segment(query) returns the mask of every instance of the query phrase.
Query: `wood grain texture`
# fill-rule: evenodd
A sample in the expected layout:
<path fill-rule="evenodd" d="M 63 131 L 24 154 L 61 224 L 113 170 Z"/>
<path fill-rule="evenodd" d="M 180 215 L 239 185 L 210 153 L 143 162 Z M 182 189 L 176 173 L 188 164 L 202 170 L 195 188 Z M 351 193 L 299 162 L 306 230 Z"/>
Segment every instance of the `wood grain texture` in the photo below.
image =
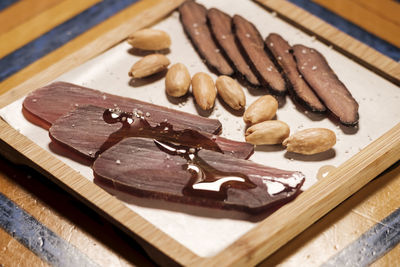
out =
<path fill-rule="evenodd" d="M 334 1 L 326 0 L 313 0 L 313 1 L 337 14 L 381 38 L 394 45 L 400 48 L 400 4 L 394 1 L 380 0 L 370 0 L 366 1 L 360 0 L 338 0 Z"/>
<path fill-rule="evenodd" d="M 33 17 L 50 8 L 60 2 L 59 0 L 48 0 L 44 1 L 28 0 L 23 1 L 19 1 L 5 9 L 0 12 L 0 35 L 1 35 L 13 28 L 29 20 Z"/>
<path fill-rule="evenodd" d="M 131 211 L 118 201 L 56 159 L 49 153 L 41 149 L 9 126 L 0 119 L 0 151 L 16 161 L 32 166 L 60 185 L 72 194 L 106 217 L 139 240 L 143 245 L 150 244 L 170 257 L 185 265 L 230 265 L 255 264 L 266 257 L 353 193 L 398 159 L 400 151 L 400 125 L 397 126 L 344 164 L 328 178 L 317 184 L 308 190 L 295 201 L 274 214 L 225 250 L 213 258 L 199 258 L 187 249 L 151 225 L 142 218 Z M 4 91 L 18 84 L 15 88 L 0 98 L 0 106 L 4 106 L 65 72 L 102 52 L 122 40 L 131 32 L 138 28 L 146 26 L 167 13 L 182 1 L 175 1 L 170 5 L 154 0 L 148 0 L 136 5 L 130 8 L 106 22 L 73 41 L 4 82 L 1 86 L 6 85 Z M 334 35 L 335 31 L 321 23 L 319 29 Z M 383 56 L 376 52 L 375 58 L 379 59 Z M 149 253 L 155 255 L 153 249 L 149 247 Z M 293 12 L 297 14 L 299 8 L 294 8 Z M 130 21 L 120 26 L 116 26 L 125 21 Z M 279 226 L 271 230 L 271 225 Z M 39 73 L 37 69 L 46 69 Z M 385 67 L 381 72 L 386 73 Z M 81 48 L 88 43 L 88 47 Z M 282 3 L 287 3 L 280 1 L 272 1 Z M 288 220 L 287 224 L 281 223 Z M 128 18 L 127 14 L 133 16 Z"/>
<path fill-rule="evenodd" d="M 390 266 L 399 266 L 400 264 L 399 256 L 400 254 L 400 244 L 398 244 L 398 245 L 385 255 L 385 257 L 383 257 L 377 260 L 377 261 L 370 265 L 370 267 Z"/>
<path fill-rule="evenodd" d="M 303 193 L 294 201 L 286 205 L 266 219 L 222 252 L 211 258 L 200 258 L 153 226 L 100 188 L 63 163 L 53 157 L 49 152 L 45 151 L 30 141 L 4 122 L 0 120 L 0 126 L 3 130 L 0 134 L 0 139 L 17 151 L 20 155 L 14 153 L 16 161 L 32 166 L 100 213 L 108 217 L 118 225 L 141 238 L 181 264 L 202 266 L 207 265 L 224 266 L 256 264 L 275 251 L 362 187 L 384 170 L 397 161 L 400 153 L 400 123 L 396 126 L 339 167 L 327 177 Z M 2 143 L 0 147 L 3 153 L 11 148 Z"/>
<path fill-rule="evenodd" d="M 44 150 L 24 136 L 20 134 L 2 120 L 0 120 L 0 127 L 2 130 L 0 133 L 0 151 L 5 156 L 13 154 L 10 159 L 15 163 L 27 165 L 40 172 L 65 190 L 114 223 L 119 226 L 139 242 L 145 242 L 152 245 L 151 250 L 155 248 L 161 251 L 168 256 L 174 259 L 178 259 L 183 264 L 191 262 L 198 257 L 189 250 L 132 211 L 121 202 L 59 160 L 55 158 L 51 153 Z M 148 252 L 153 253 L 153 251 Z"/>
<path fill-rule="evenodd" d="M 0 246 L 2 249 L 0 252 L 0 261 L 3 266 L 40 266 L 44 267 L 51 266 L 40 260 L 35 254 L 25 247 L 20 243 L 1 228 L 0 229 Z"/>
<path fill-rule="evenodd" d="M 92 58 L 125 39 L 131 33 L 154 23 L 164 17 L 180 4 L 184 0 L 173 0 L 169 1 L 155 0 L 141 1 L 125 9 L 101 24 L 93 28 L 56 50 L 0 83 L 0 94 L 4 93 L 0 100 L 0 108 L 11 102 L 21 97 L 30 91 L 43 85 L 55 79 L 55 78 Z"/>
<path fill-rule="evenodd" d="M 320 40 L 325 43 L 332 46 L 341 53 L 344 54 L 362 65 L 387 79 L 397 85 L 400 85 L 400 64 L 355 39 L 324 22 L 323 20 L 312 15 L 308 12 L 287 1 L 275 0 L 255 0 L 258 2 L 269 10 L 277 13 L 279 17 L 300 28 L 310 35 L 314 35 Z"/>
<path fill-rule="evenodd" d="M 353 196 L 345 201 L 316 223 L 311 227 L 306 230 L 261 263 L 261 266 L 274 266 L 278 265 L 289 266 L 294 266 L 300 262 L 305 266 L 320 266 L 347 246 L 358 239 L 362 234 L 396 210 L 400 205 L 400 192 L 395 189 L 400 187 L 400 168 L 397 166 L 381 175 L 369 183 Z M 400 262 L 398 255 L 400 247 L 398 245 L 395 249 L 377 261 L 377 266 L 398 266 Z M 372 253 L 367 248 L 366 252 Z"/>
<path fill-rule="evenodd" d="M 75 1 L 77 0 L 65 0 L 49 9 L 27 20 L 23 23 L 0 35 L 0 58 L 21 47 L 58 25 L 80 13 L 84 10 L 99 2 L 99 0 Z"/>
<path fill-rule="evenodd" d="M 199 265 L 204 264 L 212 264 L 215 266 L 232 266 L 253 265 L 271 254 L 328 212 L 365 185 L 380 173 L 397 161 L 400 153 L 400 123 L 368 146 L 339 167 L 324 179 L 315 184 L 292 202 L 284 206 L 247 233 L 226 249 L 214 257 L 201 262 L 195 262 Z"/>
<path fill-rule="evenodd" d="M 351 0 L 354 2 L 370 10 L 384 18 L 385 20 L 390 21 L 394 23 L 399 25 L 400 23 L 400 18 L 399 14 L 400 10 L 400 6 L 399 1 L 387 0 L 371 0 L 367 1 L 361 0 Z"/>
<path fill-rule="evenodd" d="M 27 168 L 11 164 L 0 157 L 0 193 L 6 197 L 22 210 L 26 211 L 31 216 L 39 221 L 43 229 L 47 228 L 56 235 L 50 240 L 49 236 L 43 235 L 43 243 L 54 241 L 54 248 L 58 248 L 61 244 L 55 241 L 58 237 L 67 242 L 100 266 L 131 266 L 131 264 L 141 266 L 151 266 L 149 260 L 139 253 L 143 253 L 137 246 L 134 241 L 126 237 L 121 238 L 122 233 L 115 230 L 112 225 L 77 201 L 67 193 L 37 173 Z M 0 262 L 6 266 L 14 266 L 19 265 L 19 261 L 23 260 L 23 266 L 41 266 L 41 261 L 38 255 L 34 255 L 30 250 L 15 240 L 16 236 L 12 236 L 0 229 Z M 28 220 L 24 217 L 19 217 L 17 222 L 9 220 L 18 226 L 18 232 L 24 231 L 28 232 L 34 225 L 33 220 Z M 28 244 L 34 245 L 36 240 L 26 236 Z M 55 262 L 60 257 L 54 257 Z M 42 266 L 47 266 L 44 260 Z M 49 252 L 46 245 L 45 251 Z M 45 256 L 55 255 L 50 253 Z"/>

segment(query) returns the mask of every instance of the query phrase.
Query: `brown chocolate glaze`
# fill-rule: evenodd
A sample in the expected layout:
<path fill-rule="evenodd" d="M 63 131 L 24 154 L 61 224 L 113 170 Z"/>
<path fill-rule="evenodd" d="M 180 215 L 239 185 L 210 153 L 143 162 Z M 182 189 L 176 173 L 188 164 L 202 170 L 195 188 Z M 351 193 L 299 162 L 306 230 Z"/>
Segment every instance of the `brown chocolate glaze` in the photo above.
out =
<path fill-rule="evenodd" d="M 307 47 L 303 45 L 294 45 L 292 49 L 296 60 L 298 69 L 304 78 L 318 96 L 324 103 L 327 108 L 337 117 L 342 124 L 350 126 L 355 126 L 358 122 L 359 117 L 358 110 L 358 104 L 349 91 L 329 66 L 325 58 L 319 52 L 312 48 Z"/>
<path fill-rule="evenodd" d="M 293 56 L 290 52 L 291 51 L 291 47 L 288 42 L 279 35 L 280 34 L 272 33 L 265 39 L 265 44 L 268 49 L 274 57 L 276 61 L 281 67 L 288 81 L 291 94 L 291 96 L 309 110 L 315 112 L 325 112 L 326 108 L 303 78 L 297 69 L 297 64 Z"/>
<path fill-rule="evenodd" d="M 272 93 L 279 95 L 285 94 L 286 90 L 286 85 L 282 76 L 264 49 L 264 41 L 260 34 L 254 25 L 250 22 L 239 15 L 235 15 L 232 20 L 235 34 L 239 44 L 244 53 L 247 57 L 248 61 L 252 67 L 257 73 L 258 77 L 262 83 L 270 89 Z"/>
<path fill-rule="evenodd" d="M 253 153 L 254 148 L 251 144 L 231 140 L 208 133 L 191 130 L 187 129 L 183 130 L 175 130 L 173 125 L 167 120 L 153 126 L 149 124 L 151 117 L 151 113 L 143 113 L 141 118 L 134 118 L 130 120 L 133 124 L 127 125 L 129 114 L 121 113 L 124 119 L 116 117 L 114 122 L 103 115 L 107 109 L 100 107 L 88 105 L 79 107 L 56 120 L 48 131 L 52 140 L 89 159 L 95 159 L 97 155 L 127 137 L 137 136 L 138 137 L 148 137 L 190 145 L 193 147 L 200 146 L 208 149 L 221 150 L 226 154 L 232 155 L 235 157 L 247 159 Z"/>
<path fill-rule="evenodd" d="M 304 177 L 300 172 L 286 171 L 264 166 L 247 160 L 243 160 L 211 150 L 195 149 L 163 143 L 153 139 L 131 137 L 123 140 L 100 155 L 93 164 L 93 169 L 95 177 L 95 181 L 112 186 L 116 189 L 144 197 L 156 198 L 171 201 L 215 208 L 232 209 L 255 213 L 261 212 L 289 201 L 297 195 L 304 181 Z M 195 189 L 193 185 L 208 182 L 216 181 L 223 178 L 228 178 L 217 190 L 203 189 Z M 242 180 L 233 180 L 232 177 L 242 178 Z M 275 185 L 275 192 L 271 189 Z"/>
<path fill-rule="evenodd" d="M 167 119 L 170 123 L 174 125 L 175 129 L 191 129 L 203 132 L 207 132 L 217 134 L 221 131 L 222 125 L 218 120 L 206 118 L 199 116 L 156 105 L 130 98 L 118 96 L 110 94 L 69 83 L 63 82 L 55 82 L 38 89 L 29 94 L 25 99 L 23 103 L 25 114 L 29 113 L 35 116 L 26 116 L 29 118 L 34 118 L 45 121 L 51 125 L 55 120 L 80 106 L 85 105 L 93 105 L 105 108 L 113 108 L 118 107 L 123 110 L 130 111 L 134 109 L 141 110 L 144 114 L 148 112 L 152 115 L 149 119 L 149 123 L 154 125 Z"/>
<path fill-rule="evenodd" d="M 225 13 L 215 8 L 208 9 L 207 15 L 212 34 L 213 34 L 214 38 L 227 56 L 236 70 L 250 85 L 255 86 L 260 86 L 260 83 L 241 53 L 237 45 L 235 40 L 235 36 L 232 31 L 232 18 Z"/>
<path fill-rule="evenodd" d="M 234 71 L 230 65 L 221 53 L 213 39 L 207 23 L 207 9 L 203 5 L 195 3 L 194 1 L 185 1 L 179 8 L 180 18 L 185 31 L 194 46 L 209 67 L 215 70 L 220 74 L 225 75 L 233 75 Z"/>

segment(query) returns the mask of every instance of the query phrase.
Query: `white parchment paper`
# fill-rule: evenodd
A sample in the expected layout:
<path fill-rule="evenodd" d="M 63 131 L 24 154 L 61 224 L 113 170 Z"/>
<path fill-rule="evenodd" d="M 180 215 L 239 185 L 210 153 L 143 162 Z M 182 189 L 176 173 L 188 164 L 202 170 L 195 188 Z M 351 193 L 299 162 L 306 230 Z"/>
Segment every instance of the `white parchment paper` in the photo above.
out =
<path fill-rule="evenodd" d="M 400 89 L 396 86 L 360 66 L 347 58 L 277 18 L 253 2 L 240 0 L 228 1 L 201 0 L 206 7 L 216 7 L 231 15 L 240 14 L 254 23 L 265 38 L 271 32 L 279 33 L 292 44 L 301 43 L 315 48 L 325 55 L 328 62 L 359 103 L 360 124 L 358 128 L 346 128 L 323 116 L 317 116 L 307 113 L 295 106 L 289 97 L 285 99 L 277 113 L 277 118 L 288 123 L 292 133 L 305 128 L 322 127 L 332 129 L 337 134 L 337 144 L 333 150 L 314 156 L 298 156 L 286 153 L 280 146 L 258 146 L 251 160 L 267 165 L 290 170 L 300 170 L 307 176 L 304 191 L 316 182 L 316 173 L 321 166 L 328 165 L 338 166 L 391 128 L 400 121 Z M 256 217 L 236 212 L 229 212 L 166 202 L 128 197 L 118 194 L 128 207 L 198 255 L 205 257 L 214 255 L 229 245 L 256 225 L 262 216 Z M 118 45 L 92 60 L 61 76 L 57 80 L 70 82 L 111 93 L 134 98 L 192 113 L 199 114 L 191 96 L 180 102 L 168 98 L 165 93 L 163 76 L 159 75 L 151 78 L 133 81 L 127 75 L 131 65 L 142 57 L 125 42 Z M 77 171 L 89 180 L 93 180 L 92 169 L 61 155 L 53 147 L 46 131 L 28 122 L 21 113 L 23 98 L 0 110 L 0 116 L 13 127 Z M 153 27 L 164 30 L 170 34 L 172 43 L 168 56 L 172 63 L 182 62 L 186 65 L 192 75 L 199 71 L 210 72 L 196 53 L 183 31 L 177 11 Z M 245 127 L 241 115 L 233 112 L 217 100 L 214 110 L 208 117 L 219 119 L 223 126 L 222 136 L 237 140 L 244 141 Z M 266 92 L 262 90 L 246 89 L 247 106 Z"/>

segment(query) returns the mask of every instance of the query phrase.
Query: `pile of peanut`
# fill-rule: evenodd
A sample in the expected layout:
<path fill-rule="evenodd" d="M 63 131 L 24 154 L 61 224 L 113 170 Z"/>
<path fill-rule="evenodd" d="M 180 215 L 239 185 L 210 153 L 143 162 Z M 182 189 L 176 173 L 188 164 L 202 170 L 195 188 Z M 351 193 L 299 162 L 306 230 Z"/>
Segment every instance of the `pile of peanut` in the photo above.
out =
<path fill-rule="evenodd" d="M 170 61 L 165 55 L 159 53 L 155 53 L 146 56 L 135 63 L 131 68 L 129 75 L 134 78 L 143 78 L 168 69 L 165 79 L 165 90 L 168 95 L 174 97 L 181 97 L 187 94 L 191 86 L 193 95 L 198 106 L 204 110 L 209 110 L 213 108 L 217 95 L 218 94 L 228 106 L 235 110 L 240 110 L 245 108 L 246 104 L 246 98 L 243 90 L 237 81 L 228 76 L 219 76 L 214 83 L 213 79 L 207 73 L 201 72 L 197 73 L 191 77 L 187 67 L 181 63 L 177 63 L 168 68 Z M 246 142 L 256 145 L 275 145 L 280 144 L 286 147 L 286 151 L 309 155 L 326 151 L 332 148 L 336 142 L 336 136 L 334 132 L 328 129 L 322 128 L 312 128 L 303 130 L 290 135 L 290 128 L 285 122 L 278 120 L 274 120 L 278 107 L 278 101 L 272 95 L 265 95 L 253 102 L 245 111 L 243 115 L 243 120 L 248 126 L 245 135 Z M 157 51 L 168 49 L 171 44 L 171 40 L 168 34 L 163 31 L 152 29 L 146 29 L 135 32 L 128 38 L 128 42 L 135 48 L 148 51 Z"/>

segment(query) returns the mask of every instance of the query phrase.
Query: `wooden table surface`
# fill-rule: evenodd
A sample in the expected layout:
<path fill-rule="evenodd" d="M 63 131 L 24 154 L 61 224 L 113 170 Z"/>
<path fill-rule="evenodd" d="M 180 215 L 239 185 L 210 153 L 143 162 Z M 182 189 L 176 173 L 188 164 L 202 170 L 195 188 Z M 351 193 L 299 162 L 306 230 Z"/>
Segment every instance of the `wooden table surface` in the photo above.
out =
<path fill-rule="evenodd" d="M 153 266 L 158 259 L 151 259 L 135 241 L 37 172 L 23 166 L 15 165 L 0 155 L 0 266 L 77 266 L 128 266 L 132 265 Z M 328 266 L 362 266 L 371 264 L 377 266 L 400 266 L 400 189 L 400 163 L 398 162 L 308 229 L 264 261 L 260 266 L 271 266 L 281 264 L 285 266 L 314 266 L 324 264 Z M 48 0 L 44 1 L 26 0 L 2 0 L 0 4 L 0 95 L 91 41 L 105 31 L 115 26 L 138 10 L 147 0 L 134 4 L 136 0 Z M 399 1 L 381 0 L 364 1 L 360 0 L 335 1 L 321 0 L 307 1 L 291 0 L 296 4 L 317 15 L 397 61 L 400 61 L 400 23 L 399 19 L 400 5 Z M 356 26 L 341 18 L 337 14 L 358 25 Z M 363 28 L 375 34 L 366 33 Z"/>

